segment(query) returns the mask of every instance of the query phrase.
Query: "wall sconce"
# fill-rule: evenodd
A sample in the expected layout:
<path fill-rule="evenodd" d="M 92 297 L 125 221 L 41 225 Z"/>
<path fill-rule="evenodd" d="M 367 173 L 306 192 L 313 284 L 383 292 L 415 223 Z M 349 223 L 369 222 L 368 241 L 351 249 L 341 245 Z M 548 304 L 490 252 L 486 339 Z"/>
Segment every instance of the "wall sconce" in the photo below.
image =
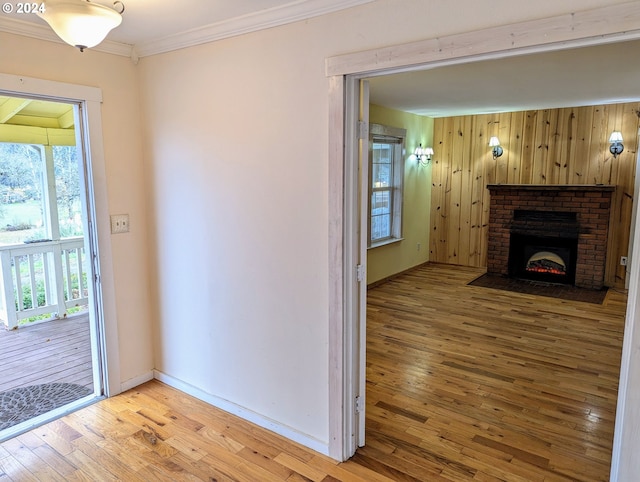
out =
<path fill-rule="evenodd" d="M 60 38 L 68 44 L 79 48 L 81 52 L 86 48 L 91 48 L 102 42 L 109 32 L 121 23 L 125 5 L 120 1 L 114 1 L 115 10 L 103 5 L 91 3 L 90 0 L 46 0 L 43 10 L 34 12 L 46 21 Z"/>
<path fill-rule="evenodd" d="M 434 153 L 433 149 L 431 147 L 427 147 L 423 148 L 421 143 L 418 148 L 415 149 L 414 154 L 416 158 L 422 165 L 426 165 L 430 162 L 431 158 Z"/>
<path fill-rule="evenodd" d="M 618 158 L 616 157 L 623 152 L 624 148 L 622 143 L 623 139 L 620 131 L 613 131 L 609 139 L 610 147 L 609 149 L 614 158 Z"/>
<path fill-rule="evenodd" d="M 497 159 L 499 157 L 503 154 L 503 149 L 500 145 L 500 141 L 499 141 L 498 137 L 494 136 L 490 138 L 489 145 L 492 149 L 493 159 Z"/>

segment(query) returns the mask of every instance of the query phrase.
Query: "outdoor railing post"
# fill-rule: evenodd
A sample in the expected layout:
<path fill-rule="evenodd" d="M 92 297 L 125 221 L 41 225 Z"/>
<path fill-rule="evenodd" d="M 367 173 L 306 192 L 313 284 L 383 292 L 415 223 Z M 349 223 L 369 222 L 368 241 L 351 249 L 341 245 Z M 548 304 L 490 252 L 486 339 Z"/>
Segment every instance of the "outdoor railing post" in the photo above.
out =
<path fill-rule="evenodd" d="M 66 316 L 66 308 L 64 278 L 64 272 L 62 256 L 62 249 L 59 241 L 54 244 L 52 253 L 54 270 L 56 283 L 55 282 L 56 304 L 57 318 L 62 318 Z"/>
<path fill-rule="evenodd" d="M 12 329 L 16 328 L 18 324 L 16 308 L 16 304 L 12 269 L 12 259 L 11 250 L 0 251 L 1 275 L 0 280 L 2 295 L 4 303 L 4 309 L 2 313 L 4 322 L 7 329 Z"/>

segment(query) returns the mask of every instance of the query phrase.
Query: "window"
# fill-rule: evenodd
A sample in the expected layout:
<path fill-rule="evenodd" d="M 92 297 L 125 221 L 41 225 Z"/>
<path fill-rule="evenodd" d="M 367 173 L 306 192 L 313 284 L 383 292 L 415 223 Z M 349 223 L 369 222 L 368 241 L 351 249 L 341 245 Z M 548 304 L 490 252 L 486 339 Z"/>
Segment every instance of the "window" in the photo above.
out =
<path fill-rule="evenodd" d="M 369 197 L 370 201 L 369 218 L 369 236 L 368 243 L 369 247 L 374 247 L 401 239 L 402 196 L 404 172 L 404 164 L 403 153 L 405 130 L 373 124 L 370 127 L 369 182 Z"/>

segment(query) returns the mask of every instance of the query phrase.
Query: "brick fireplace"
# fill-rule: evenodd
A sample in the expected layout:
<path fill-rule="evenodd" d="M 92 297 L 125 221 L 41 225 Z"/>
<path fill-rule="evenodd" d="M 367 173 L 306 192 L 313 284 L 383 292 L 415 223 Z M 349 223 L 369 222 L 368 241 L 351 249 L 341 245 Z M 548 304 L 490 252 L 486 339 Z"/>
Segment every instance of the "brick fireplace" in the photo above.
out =
<path fill-rule="evenodd" d="M 494 184 L 486 186 L 490 192 L 490 211 L 487 272 L 491 274 L 570 284 L 583 288 L 602 289 L 604 282 L 608 231 L 611 201 L 615 186 L 593 185 L 523 185 Z"/>

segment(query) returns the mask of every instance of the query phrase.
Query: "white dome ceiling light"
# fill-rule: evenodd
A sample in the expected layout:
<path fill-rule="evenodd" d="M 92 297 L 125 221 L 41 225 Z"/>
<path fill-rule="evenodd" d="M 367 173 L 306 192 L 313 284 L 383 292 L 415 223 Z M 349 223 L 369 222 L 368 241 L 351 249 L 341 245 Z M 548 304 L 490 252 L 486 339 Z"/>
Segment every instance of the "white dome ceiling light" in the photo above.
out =
<path fill-rule="evenodd" d="M 44 12 L 37 11 L 37 15 L 45 20 L 59 37 L 68 44 L 79 48 L 81 52 L 85 49 L 93 47 L 102 42 L 110 31 L 121 23 L 125 5 L 120 1 L 115 1 L 112 8 L 102 5 L 93 3 L 89 0 L 46 0 Z"/>

